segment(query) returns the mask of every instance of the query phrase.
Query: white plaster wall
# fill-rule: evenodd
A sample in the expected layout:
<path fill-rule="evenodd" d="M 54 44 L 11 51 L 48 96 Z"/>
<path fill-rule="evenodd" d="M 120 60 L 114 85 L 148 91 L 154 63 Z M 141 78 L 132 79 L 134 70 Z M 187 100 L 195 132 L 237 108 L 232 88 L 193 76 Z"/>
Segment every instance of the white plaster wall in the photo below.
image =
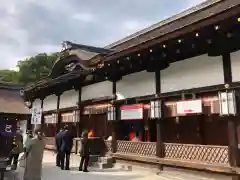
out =
<path fill-rule="evenodd" d="M 140 72 L 131 74 L 123 77 L 122 80 L 118 81 L 116 85 L 117 93 L 121 95 L 124 98 L 130 98 L 138 96 L 143 96 L 155 94 L 156 90 L 155 85 L 155 73 L 143 71 Z"/>
<path fill-rule="evenodd" d="M 112 86 L 113 86 L 112 82 L 108 81 L 104 81 L 102 82 L 96 83 L 88 86 L 84 86 L 82 89 L 81 99 L 82 101 L 92 99 L 104 97 L 108 96 L 112 96 Z"/>
<path fill-rule="evenodd" d="M 33 108 L 41 108 L 41 100 L 40 99 L 37 99 L 33 102 L 32 107 Z"/>
<path fill-rule="evenodd" d="M 74 90 L 68 90 L 70 91 L 66 91 L 60 96 L 60 100 L 59 109 L 71 107 L 73 107 L 77 106 L 78 100 L 78 98 L 79 92 Z"/>
<path fill-rule="evenodd" d="M 52 95 L 48 96 L 44 99 L 43 104 L 43 111 L 45 111 L 56 110 L 57 108 L 57 96 L 55 95 Z"/>
<path fill-rule="evenodd" d="M 161 72 L 161 91 L 164 92 L 169 92 L 181 90 L 201 87 L 215 85 L 224 83 L 224 79 L 222 63 L 222 58 L 221 56 L 215 57 L 210 57 L 206 54 L 207 55 L 203 55 L 191 58 L 178 62 L 173 63 L 166 69 L 162 71 Z"/>
<path fill-rule="evenodd" d="M 231 60 L 232 74 L 232 78 L 233 82 L 240 81 L 240 51 L 236 51 L 236 52 L 231 53 Z"/>

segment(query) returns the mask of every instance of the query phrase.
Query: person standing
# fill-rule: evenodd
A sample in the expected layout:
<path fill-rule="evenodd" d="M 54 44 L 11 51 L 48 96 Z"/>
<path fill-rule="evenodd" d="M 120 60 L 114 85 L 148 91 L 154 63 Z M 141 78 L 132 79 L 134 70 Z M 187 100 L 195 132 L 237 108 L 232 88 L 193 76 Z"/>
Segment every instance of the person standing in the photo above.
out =
<path fill-rule="evenodd" d="M 69 130 L 68 126 L 65 126 L 64 128 L 64 132 L 62 134 L 62 138 L 61 138 L 62 140 L 60 149 L 61 153 L 61 159 L 60 163 L 62 171 L 63 170 L 70 170 L 69 165 L 70 160 L 70 156 L 73 145 L 73 138 L 72 134 Z"/>
<path fill-rule="evenodd" d="M 55 138 L 56 152 L 57 153 L 56 156 L 56 166 L 61 167 L 60 164 L 61 164 L 61 160 L 60 155 L 61 157 L 61 151 L 60 150 L 62 141 L 63 129 L 60 129 L 60 130 L 57 134 Z"/>
<path fill-rule="evenodd" d="M 83 132 L 81 142 L 80 154 L 81 158 L 79 167 L 79 171 L 88 172 L 88 166 L 90 154 L 89 143 L 88 134 L 87 132 Z"/>
<path fill-rule="evenodd" d="M 16 170 L 17 168 L 18 161 L 19 157 L 19 154 L 23 152 L 24 151 L 23 144 L 23 137 L 21 132 L 20 129 L 17 129 L 17 131 L 14 137 L 15 139 L 14 146 L 10 154 L 9 161 L 9 165 L 10 165 L 12 170 Z M 13 165 L 12 163 L 13 160 Z"/>
<path fill-rule="evenodd" d="M 42 164 L 44 149 L 45 146 L 42 132 L 41 131 L 41 130 L 36 129 L 34 132 L 34 136 L 33 138 L 29 140 L 29 142 L 26 147 L 26 155 L 25 159 L 26 163 L 25 168 L 23 180 L 41 180 L 42 172 Z"/>
<path fill-rule="evenodd" d="M 32 132 L 31 130 L 28 130 L 24 136 L 23 139 L 24 153 L 26 151 L 26 147 L 27 147 L 30 141 L 33 137 Z"/>

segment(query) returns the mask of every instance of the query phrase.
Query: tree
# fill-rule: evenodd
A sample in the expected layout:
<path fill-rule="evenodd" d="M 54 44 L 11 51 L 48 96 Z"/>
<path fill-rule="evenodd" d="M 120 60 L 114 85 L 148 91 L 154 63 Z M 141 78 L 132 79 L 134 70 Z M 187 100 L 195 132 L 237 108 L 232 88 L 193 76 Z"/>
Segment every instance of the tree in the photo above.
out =
<path fill-rule="evenodd" d="M 13 70 L 3 69 L 4 70 L 0 70 L 0 82 L 14 83 L 17 84 L 18 82 L 18 72 Z"/>
<path fill-rule="evenodd" d="M 18 62 L 17 66 L 19 70 L 18 71 L 4 70 L 0 70 L 0 81 L 4 82 L 8 82 L 15 83 L 23 85 L 28 85 L 36 82 L 48 76 L 52 69 L 53 65 L 58 58 L 60 54 L 58 53 L 53 53 L 49 54 L 45 53 L 41 53 L 37 55 Z"/>

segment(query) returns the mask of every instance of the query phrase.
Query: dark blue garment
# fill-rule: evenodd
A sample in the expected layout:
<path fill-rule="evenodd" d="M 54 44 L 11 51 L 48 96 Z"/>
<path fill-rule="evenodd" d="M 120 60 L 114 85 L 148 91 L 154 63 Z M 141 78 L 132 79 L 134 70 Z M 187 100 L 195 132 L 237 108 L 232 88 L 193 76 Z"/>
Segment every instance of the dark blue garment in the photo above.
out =
<path fill-rule="evenodd" d="M 62 138 L 63 132 L 59 132 L 56 136 L 55 138 L 56 148 L 59 152 L 62 142 Z"/>
<path fill-rule="evenodd" d="M 59 149 L 63 152 L 70 153 L 72 149 L 73 145 L 73 138 L 72 134 L 68 131 L 64 131 L 66 132 L 63 132 L 62 137 L 61 148 Z"/>

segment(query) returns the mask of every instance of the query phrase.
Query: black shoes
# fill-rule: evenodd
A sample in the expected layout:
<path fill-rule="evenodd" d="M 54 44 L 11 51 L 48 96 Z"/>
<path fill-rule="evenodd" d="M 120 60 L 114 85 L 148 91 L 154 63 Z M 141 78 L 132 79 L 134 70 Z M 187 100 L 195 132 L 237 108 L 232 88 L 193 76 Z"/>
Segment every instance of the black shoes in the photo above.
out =
<path fill-rule="evenodd" d="M 87 170 L 82 170 L 82 168 L 79 168 L 79 171 L 88 172 L 90 172 L 86 169 Z"/>

